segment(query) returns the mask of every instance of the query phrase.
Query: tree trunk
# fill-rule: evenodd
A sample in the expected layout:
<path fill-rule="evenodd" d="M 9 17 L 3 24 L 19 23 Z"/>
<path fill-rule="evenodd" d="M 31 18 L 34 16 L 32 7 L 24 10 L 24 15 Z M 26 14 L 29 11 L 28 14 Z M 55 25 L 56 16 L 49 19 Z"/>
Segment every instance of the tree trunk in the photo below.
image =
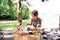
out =
<path fill-rule="evenodd" d="M 22 18 L 21 7 L 21 0 L 18 0 L 17 7 L 18 5 L 18 27 L 21 26 L 22 22 Z"/>

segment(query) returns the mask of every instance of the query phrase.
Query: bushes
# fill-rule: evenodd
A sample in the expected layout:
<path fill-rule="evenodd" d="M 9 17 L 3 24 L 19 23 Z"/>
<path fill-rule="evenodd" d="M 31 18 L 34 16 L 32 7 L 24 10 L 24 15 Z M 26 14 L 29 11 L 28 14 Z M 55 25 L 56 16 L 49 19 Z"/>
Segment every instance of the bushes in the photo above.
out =
<path fill-rule="evenodd" d="M 7 4 L 5 5 L 0 4 L 0 20 L 16 20 L 18 16 L 18 13 L 16 7 L 14 7 L 14 6 L 10 8 Z"/>
<path fill-rule="evenodd" d="M 9 10 L 9 6 L 5 5 L 0 5 L 0 19 L 5 19 L 6 17 L 10 15 L 8 11 Z"/>
<path fill-rule="evenodd" d="M 11 20 L 16 20 L 18 17 L 18 13 L 16 8 L 13 7 L 9 9 L 10 17 L 11 15 Z"/>
<path fill-rule="evenodd" d="M 26 5 L 22 4 L 22 19 L 25 19 L 23 20 L 28 19 L 30 18 L 29 13 L 30 15 L 30 10 L 29 9 Z"/>
<path fill-rule="evenodd" d="M 17 6 L 14 2 L 14 0 L 0 0 L 0 20 L 17 20 L 18 17 Z M 27 6 L 22 4 L 22 8 L 21 6 L 22 10 L 22 19 L 29 19 L 30 10 L 29 10 Z M 2 5 L 2 3 L 3 3 L 3 4 Z"/>

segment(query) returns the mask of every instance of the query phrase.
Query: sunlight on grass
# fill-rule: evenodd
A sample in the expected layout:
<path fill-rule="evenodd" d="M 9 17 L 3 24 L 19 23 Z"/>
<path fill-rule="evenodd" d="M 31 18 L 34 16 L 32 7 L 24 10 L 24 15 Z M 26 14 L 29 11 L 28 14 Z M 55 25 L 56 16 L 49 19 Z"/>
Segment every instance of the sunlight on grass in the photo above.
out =
<path fill-rule="evenodd" d="M 0 22 L 0 30 L 16 30 L 17 26 L 17 22 L 11 21 L 13 22 L 5 22 L 7 23 L 3 22 L 4 23 Z M 25 27 L 26 27 L 27 21 L 28 20 L 26 20 L 22 22 L 22 26 Z"/>
<path fill-rule="evenodd" d="M 16 26 L 17 22 L 11 22 L 13 23 L 9 22 L 11 23 L 0 23 L 0 30 L 12 30 L 16 29 L 16 28 L 17 24 Z"/>
<path fill-rule="evenodd" d="M 27 20 L 26 20 L 22 22 L 22 26 L 25 27 L 27 26 Z"/>

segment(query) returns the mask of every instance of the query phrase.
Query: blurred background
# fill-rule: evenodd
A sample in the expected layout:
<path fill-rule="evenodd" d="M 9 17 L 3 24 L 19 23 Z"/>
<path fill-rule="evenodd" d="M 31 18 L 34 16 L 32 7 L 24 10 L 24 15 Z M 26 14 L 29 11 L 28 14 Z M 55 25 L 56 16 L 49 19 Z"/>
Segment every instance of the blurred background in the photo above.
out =
<path fill-rule="evenodd" d="M 34 10 L 38 10 L 39 12 L 39 16 L 42 20 L 42 25 L 41 29 L 47 28 L 50 29 L 55 28 L 59 28 L 60 23 L 59 25 L 60 22 L 59 19 L 60 21 L 60 15 L 59 17 L 60 11 L 60 5 L 59 7 L 60 3 L 60 0 L 21 0 L 21 4 L 22 18 L 22 26 L 25 27 L 26 27 L 26 25 L 28 21 L 31 17 L 31 11 Z M 17 7 L 18 0 L 0 0 L 0 31 L 4 32 L 4 33 L 9 35 L 10 36 L 9 34 L 7 33 L 11 33 L 10 34 L 12 33 L 12 35 L 11 36 L 13 37 L 13 32 L 13 31 L 17 29 L 18 17 L 18 8 L 17 10 L 18 5 Z M 8 37 L 7 35 L 6 37 Z M 8 31 L 10 32 L 7 32 Z"/>
<path fill-rule="evenodd" d="M 18 13 L 17 6 L 17 0 L 0 0 L 0 30 L 14 30 L 17 26 Z M 29 19 L 30 17 L 30 11 L 28 7 L 24 4 L 23 3 L 21 9 L 22 7 L 22 19 L 25 20 Z"/>
<path fill-rule="evenodd" d="M 18 7 L 17 5 L 18 5 L 18 0 L 0 0 L 0 35 L 1 37 L 0 38 L 1 40 L 14 40 L 14 32 L 17 29 L 17 24 L 18 24 L 18 10 L 17 7 Z M 21 5 L 22 7 L 21 7 L 22 8 L 22 20 L 23 20 L 22 24 L 24 28 L 26 26 L 26 23 L 28 19 L 30 18 L 30 11 L 29 8 L 24 4 Z M 22 0 L 22 1 L 25 1 L 25 0 Z M 4 39 L 1 39 L 4 38 Z M 2 35 L 2 36 L 1 36 Z"/>

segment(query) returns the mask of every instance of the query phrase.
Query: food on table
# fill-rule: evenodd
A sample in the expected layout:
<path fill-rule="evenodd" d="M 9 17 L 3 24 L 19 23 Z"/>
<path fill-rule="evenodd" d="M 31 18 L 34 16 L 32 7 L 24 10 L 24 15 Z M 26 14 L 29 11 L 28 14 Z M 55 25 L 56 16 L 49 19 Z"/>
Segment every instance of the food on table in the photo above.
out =
<path fill-rule="evenodd" d="M 41 30 L 39 28 L 37 29 L 31 25 L 28 25 L 28 26 L 24 28 L 20 28 L 19 33 L 22 34 L 33 34 L 38 33 L 36 34 L 41 33 Z"/>
<path fill-rule="evenodd" d="M 31 31 L 29 31 L 29 34 L 35 34 Z"/>

